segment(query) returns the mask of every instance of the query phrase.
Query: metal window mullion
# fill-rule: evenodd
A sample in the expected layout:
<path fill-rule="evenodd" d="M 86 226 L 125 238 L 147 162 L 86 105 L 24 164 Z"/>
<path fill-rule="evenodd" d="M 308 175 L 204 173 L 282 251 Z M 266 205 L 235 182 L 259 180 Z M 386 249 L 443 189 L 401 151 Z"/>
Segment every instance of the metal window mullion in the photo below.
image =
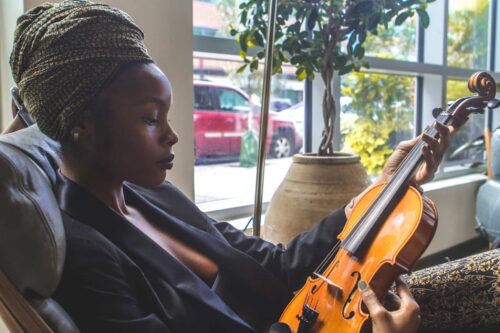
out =
<path fill-rule="evenodd" d="M 308 153 L 312 152 L 312 115 L 313 85 L 311 79 L 306 79 L 304 86 L 304 153 Z"/>
<path fill-rule="evenodd" d="M 441 104 L 443 109 L 446 109 L 447 105 L 447 90 L 448 68 L 448 38 L 449 16 L 449 1 L 445 0 L 443 25 L 443 34 L 442 38 L 443 48 L 443 54 L 442 65 L 445 70 L 443 71 L 442 76 L 442 95 Z M 444 163 L 440 163 L 440 164 L 436 173 L 440 174 L 444 173 Z"/>
<path fill-rule="evenodd" d="M 333 142 L 333 146 L 335 151 L 339 151 L 341 148 L 340 117 L 341 111 L 340 99 L 341 95 L 341 78 L 336 71 L 332 79 L 333 81 L 333 92 L 334 102 L 336 106 L 337 113 L 336 114 L 334 133 Z"/>
<path fill-rule="evenodd" d="M 497 7 L 498 3 L 497 0 L 490 0 L 489 13 L 488 36 L 488 42 L 487 46 L 489 51 L 487 55 L 487 66 L 489 73 L 494 72 L 495 68 L 496 44 L 496 38 L 497 16 Z M 493 118 L 492 110 L 487 109 L 485 114 L 484 121 L 485 130 L 486 129 L 492 130 Z M 486 152 L 485 157 L 486 159 Z"/>
<path fill-rule="evenodd" d="M 423 126 L 423 89 L 424 81 L 422 76 L 417 75 L 416 79 L 415 94 L 416 98 L 415 99 L 414 130 L 414 136 L 418 135 L 422 132 Z M 418 20 L 417 35 L 417 63 L 424 63 L 425 41 L 425 32 L 420 20 Z"/>
<path fill-rule="evenodd" d="M 491 0 L 489 8 L 489 14 L 488 37 L 488 42 L 487 46 L 489 51 L 487 55 L 487 67 L 490 72 L 494 72 L 495 70 L 496 41 L 497 13 L 497 6 L 498 4 L 497 0 Z"/>

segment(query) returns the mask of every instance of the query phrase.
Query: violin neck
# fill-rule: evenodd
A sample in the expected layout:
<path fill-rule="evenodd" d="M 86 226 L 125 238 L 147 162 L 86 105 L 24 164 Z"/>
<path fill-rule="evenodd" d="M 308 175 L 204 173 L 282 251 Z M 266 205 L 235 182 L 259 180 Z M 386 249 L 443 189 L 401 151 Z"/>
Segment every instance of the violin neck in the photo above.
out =
<path fill-rule="evenodd" d="M 407 187 L 414 174 L 423 161 L 423 157 L 422 150 L 426 143 L 420 138 L 412 149 L 407 155 L 393 175 L 387 186 L 393 188 Z M 451 120 L 452 116 L 447 113 L 442 113 L 437 118 L 435 122 L 438 122 L 443 125 L 447 125 Z M 437 139 L 439 138 L 439 133 L 434 126 L 430 126 L 424 130 L 424 134 Z"/>
<path fill-rule="evenodd" d="M 384 189 L 349 234 L 344 240 L 341 246 L 355 256 L 360 257 L 385 220 L 389 215 L 400 200 L 408 188 L 412 178 L 424 160 L 422 152 L 425 143 L 421 138 L 411 150 L 394 173 Z M 443 112 L 437 117 L 436 122 L 446 125 L 450 122 L 452 117 L 447 113 Z M 439 132 L 432 126 L 426 129 L 424 133 L 434 138 L 439 138 Z"/>

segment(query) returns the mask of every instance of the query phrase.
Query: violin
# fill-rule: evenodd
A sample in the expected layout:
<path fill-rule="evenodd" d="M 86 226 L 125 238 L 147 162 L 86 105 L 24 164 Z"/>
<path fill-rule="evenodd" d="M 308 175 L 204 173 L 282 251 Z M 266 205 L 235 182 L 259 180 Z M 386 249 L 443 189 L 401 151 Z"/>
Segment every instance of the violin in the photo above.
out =
<path fill-rule="evenodd" d="M 373 187 L 360 197 L 339 237 L 339 241 L 292 299 L 281 315 L 279 322 L 288 325 L 293 333 L 334 333 L 371 332 L 371 323 L 368 312 L 362 301 L 357 287 L 360 280 L 368 282 L 379 299 L 383 298 L 394 281 L 401 274 L 410 272 L 414 264 L 423 253 L 431 241 L 436 230 L 438 217 L 436 208 L 432 201 L 421 194 L 411 183 L 412 178 L 424 160 L 422 149 L 425 144 L 421 139 L 408 154 L 387 182 Z M 460 98 L 451 104 L 446 111 L 438 108 L 432 112 L 436 122 L 458 128 L 465 123 L 471 113 L 482 113 L 488 101 L 494 98 L 496 93 L 496 85 L 494 79 L 486 72 L 476 72 L 468 81 L 469 90 L 478 96 Z M 433 126 L 424 131 L 430 136 L 439 139 L 439 133 Z"/>

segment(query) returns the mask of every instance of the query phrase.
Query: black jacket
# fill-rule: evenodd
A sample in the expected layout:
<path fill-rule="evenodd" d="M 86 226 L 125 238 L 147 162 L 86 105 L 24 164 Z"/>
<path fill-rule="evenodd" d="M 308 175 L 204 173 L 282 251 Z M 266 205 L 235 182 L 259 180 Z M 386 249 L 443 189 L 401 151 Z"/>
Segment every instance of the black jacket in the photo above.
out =
<path fill-rule="evenodd" d="M 87 191 L 59 174 L 56 185 L 56 191 L 63 214 L 67 238 L 67 255 L 61 283 L 54 297 L 69 313 L 83 332 L 261 332 L 268 325 L 277 319 L 295 290 L 299 289 L 306 279 L 336 242 L 336 237 L 345 223 L 343 208 L 326 217 L 317 227 L 293 240 L 286 249 L 282 245 L 275 246 L 256 237 L 249 237 L 226 223 L 217 223 L 202 212 L 174 186 L 167 182 L 155 189 L 145 189 L 129 184 L 123 185 L 126 202 L 137 208 L 159 226 L 213 260 L 219 267 L 219 273 L 212 287 L 208 285 L 134 226 Z"/>

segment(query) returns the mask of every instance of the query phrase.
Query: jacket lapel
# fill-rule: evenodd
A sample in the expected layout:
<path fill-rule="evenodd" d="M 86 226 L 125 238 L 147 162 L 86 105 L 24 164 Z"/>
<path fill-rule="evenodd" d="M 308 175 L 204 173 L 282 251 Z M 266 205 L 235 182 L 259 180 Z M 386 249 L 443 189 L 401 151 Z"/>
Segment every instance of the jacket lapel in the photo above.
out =
<path fill-rule="evenodd" d="M 227 241 L 218 231 L 210 232 L 211 228 L 215 230 L 209 218 L 205 215 L 196 218 L 196 214 L 190 214 L 194 217 L 186 221 L 182 221 L 175 217 L 176 211 L 163 206 L 163 202 L 174 203 L 180 206 L 190 206 L 183 202 L 183 198 L 171 193 L 161 192 L 162 197 L 140 194 L 132 187 L 125 185 L 124 192 L 127 200 L 142 211 L 150 212 L 150 220 L 176 237 L 213 260 L 219 265 L 218 283 L 214 284 L 213 289 L 226 304 L 248 322 L 257 327 L 262 324 L 276 319 L 281 311 L 289 301 L 291 294 L 285 285 L 274 276 L 271 271 L 265 269 L 253 258 L 247 254 L 229 245 Z"/>
<path fill-rule="evenodd" d="M 165 281 L 176 288 L 178 292 L 186 295 L 209 307 L 213 310 L 243 326 L 250 331 L 255 331 L 221 300 L 205 283 L 186 267 L 133 225 L 103 203 L 82 187 L 59 174 L 58 175 L 56 189 L 61 209 L 79 221 L 89 225 L 100 232 L 124 252 L 141 267 L 150 271 L 154 271 Z M 200 240 L 197 236 L 193 235 L 194 227 L 182 223 L 173 217 L 166 223 L 161 223 L 162 227 L 183 241 L 200 251 L 199 247 L 192 243 Z M 125 188 L 126 200 L 131 200 L 140 205 L 148 204 L 143 201 L 129 188 Z M 154 214 L 158 216 L 158 209 L 150 204 L 150 208 L 155 210 Z"/>

